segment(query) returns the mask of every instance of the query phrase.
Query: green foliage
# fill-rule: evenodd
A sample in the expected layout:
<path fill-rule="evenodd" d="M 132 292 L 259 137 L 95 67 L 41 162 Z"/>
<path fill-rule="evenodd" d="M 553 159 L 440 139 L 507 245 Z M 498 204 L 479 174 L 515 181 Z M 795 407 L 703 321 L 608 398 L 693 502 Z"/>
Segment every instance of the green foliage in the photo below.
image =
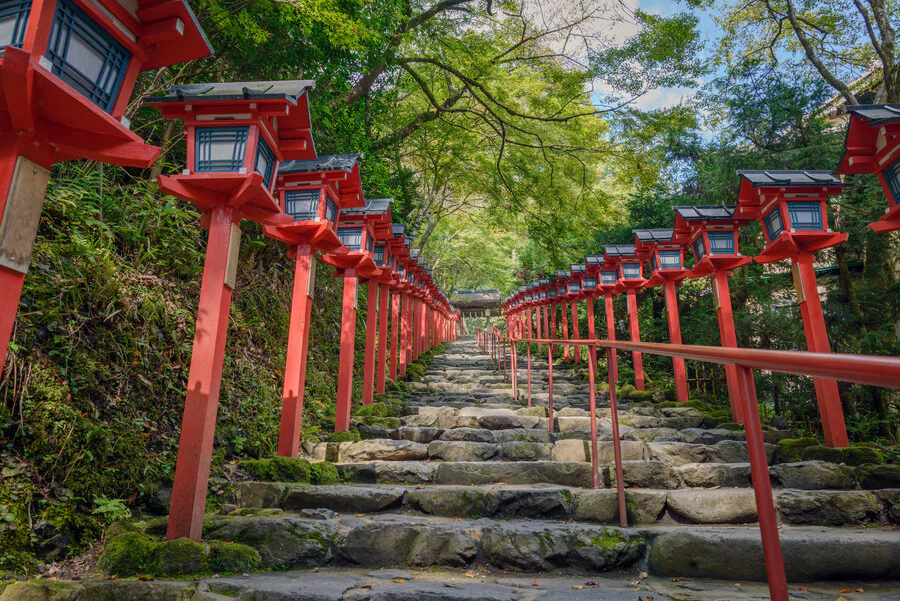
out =
<path fill-rule="evenodd" d="M 107 523 L 111 523 L 121 519 L 126 519 L 131 517 L 131 512 L 128 508 L 123 500 L 119 499 L 109 499 L 104 496 L 99 496 L 94 498 L 94 502 L 95 508 L 90 512 L 94 515 L 99 515 Z"/>

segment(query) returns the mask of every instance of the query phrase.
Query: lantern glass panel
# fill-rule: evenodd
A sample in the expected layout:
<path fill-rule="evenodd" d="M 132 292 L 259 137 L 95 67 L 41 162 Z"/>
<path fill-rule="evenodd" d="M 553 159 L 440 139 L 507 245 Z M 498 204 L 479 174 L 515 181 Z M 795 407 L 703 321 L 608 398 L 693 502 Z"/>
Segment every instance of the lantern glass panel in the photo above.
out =
<path fill-rule="evenodd" d="M 693 246 L 692 244 L 696 262 L 699 261 L 705 256 L 706 252 L 705 246 L 702 235 L 694 241 Z"/>
<path fill-rule="evenodd" d="M 339 238 L 345 247 L 352 251 L 357 251 L 361 250 L 362 245 L 363 231 L 362 227 L 345 227 L 337 229 L 337 233 Z"/>
<path fill-rule="evenodd" d="M 776 207 L 763 217 L 763 223 L 767 234 L 770 241 L 774 240 L 779 237 L 784 230 L 784 226 L 780 209 L 777 205 Z"/>
<path fill-rule="evenodd" d="M 51 61 L 53 74 L 105 111 L 110 113 L 117 98 L 126 70 L 132 55 L 105 30 L 70 0 L 60 0 L 57 7 L 47 49 L 47 58 Z"/>
<path fill-rule="evenodd" d="M 584 288 L 586 290 L 595 290 L 597 285 L 597 279 L 593 277 L 588 277 L 583 280 Z"/>
<path fill-rule="evenodd" d="M 569 282 L 568 285 L 568 291 L 571 293 L 575 292 L 579 292 L 580 288 L 580 283 L 578 282 Z"/>
<path fill-rule="evenodd" d="M 900 202 L 900 158 L 892 163 L 882 172 L 893 200 L 896 203 Z"/>
<path fill-rule="evenodd" d="M 562 296 L 566 294 L 566 287 L 564 286 L 560 286 L 559 288 L 558 286 L 557 292 L 559 296 Z"/>
<path fill-rule="evenodd" d="M 734 245 L 734 232 L 708 232 L 708 236 L 710 248 L 710 254 L 734 254 L 735 250 Z"/>
<path fill-rule="evenodd" d="M 366 240 L 365 247 L 366 251 L 371 253 L 373 249 L 373 240 L 372 235 L 368 234 L 365 236 Z"/>
<path fill-rule="evenodd" d="M 385 247 L 380 245 L 374 248 L 373 257 L 373 261 L 379 266 L 385 266 Z"/>
<path fill-rule="evenodd" d="M 540 296 L 541 300 L 545 300 L 547 299 L 547 295 L 546 291 L 541 290 Z"/>
<path fill-rule="evenodd" d="M 24 40 L 25 30 L 27 25 L 32 3 L 31 0 L 4 0 L 0 2 L 0 56 L 2 56 L 4 47 L 8 45 L 20 48 Z"/>
<path fill-rule="evenodd" d="M 246 150 L 248 127 L 221 127 L 219 128 L 197 128 L 196 133 L 195 151 L 196 171 L 201 172 L 237 172 L 243 166 Z"/>
<path fill-rule="evenodd" d="M 337 224 L 338 218 L 339 213 L 338 206 L 330 196 L 326 195 L 326 203 L 324 217 L 325 220 L 330 222 L 335 225 Z"/>
<path fill-rule="evenodd" d="M 822 211 L 822 205 L 818 202 L 803 202 L 791 201 L 786 203 L 791 224 L 791 228 L 795 230 L 819 230 L 823 229 Z"/>
<path fill-rule="evenodd" d="M 641 271 L 640 264 L 636 263 L 622 263 L 622 275 L 624 279 L 636 279 L 641 277 Z"/>
<path fill-rule="evenodd" d="M 274 153 L 265 140 L 260 136 L 257 149 L 254 168 L 256 172 L 263 176 L 264 187 L 268 190 L 271 186 L 276 166 L 276 161 Z"/>
<path fill-rule="evenodd" d="M 656 271 L 658 268 L 657 260 L 655 254 L 650 256 L 650 261 L 651 271 Z"/>
<path fill-rule="evenodd" d="M 616 284 L 617 278 L 615 271 L 609 270 L 601 271 L 601 280 L 602 284 L 607 285 L 612 285 Z"/>
<path fill-rule="evenodd" d="M 557 292 L 555 289 L 548 291 L 548 298 L 552 299 L 556 298 L 557 294 Z"/>
<path fill-rule="evenodd" d="M 681 256 L 681 250 L 660 250 L 659 253 L 661 268 L 668 269 L 679 269 L 682 267 Z"/>
<path fill-rule="evenodd" d="M 297 190 L 285 192 L 285 212 L 292 217 L 294 221 L 312 221 L 317 219 L 320 196 L 320 190 Z"/>

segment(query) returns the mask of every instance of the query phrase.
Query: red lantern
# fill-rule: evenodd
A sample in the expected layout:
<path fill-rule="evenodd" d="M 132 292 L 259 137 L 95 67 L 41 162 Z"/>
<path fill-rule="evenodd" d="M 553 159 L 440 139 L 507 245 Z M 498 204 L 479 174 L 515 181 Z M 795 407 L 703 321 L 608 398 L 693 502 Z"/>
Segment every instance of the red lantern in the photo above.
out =
<path fill-rule="evenodd" d="M 878 177 L 888 201 L 888 208 L 880 219 L 869 226 L 876 232 L 881 233 L 900 230 L 900 143 L 900 105 L 853 105 L 845 107 L 850 118 L 845 143 L 845 150 L 837 170 L 838 174 L 874 174 Z"/>
<path fill-rule="evenodd" d="M 636 291 L 645 285 L 646 281 L 642 276 L 642 260 L 638 255 L 634 245 L 620 245 L 604 245 L 604 263 L 606 267 L 616 269 L 618 278 L 617 283 L 618 288 L 626 290 L 629 315 L 630 333 L 632 342 L 640 342 L 640 329 L 637 308 Z M 642 364 L 642 354 L 638 352 L 632 352 L 635 375 L 635 387 L 639 390 L 645 390 L 645 376 Z"/>

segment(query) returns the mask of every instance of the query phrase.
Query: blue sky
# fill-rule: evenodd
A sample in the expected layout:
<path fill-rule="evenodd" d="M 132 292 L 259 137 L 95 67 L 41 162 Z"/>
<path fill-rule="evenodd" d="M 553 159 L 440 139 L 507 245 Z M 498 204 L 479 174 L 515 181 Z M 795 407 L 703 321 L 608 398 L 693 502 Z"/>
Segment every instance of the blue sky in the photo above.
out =
<path fill-rule="evenodd" d="M 711 51 L 719 35 L 718 27 L 711 17 L 709 11 L 692 9 L 682 2 L 676 2 L 660 0 L 636 0 L 637 7 L 646 12 L 668 16 L 682 12 L 692 12 L 698 19 L 701 36 L 707 49 Z M 673 106 L 686 96 L 690 96 L 697 90 L 689 88 L 664 88 L 653 90 L 634 103 L 637 108 L 646 110 Z"/>

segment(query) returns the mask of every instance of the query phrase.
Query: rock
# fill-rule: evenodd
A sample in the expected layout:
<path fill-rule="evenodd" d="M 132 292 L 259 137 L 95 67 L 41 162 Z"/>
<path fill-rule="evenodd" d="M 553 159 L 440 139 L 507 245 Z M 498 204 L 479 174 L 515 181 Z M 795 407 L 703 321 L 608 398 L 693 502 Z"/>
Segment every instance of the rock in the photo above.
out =
<path fill-rule="evenodd" d="M 568 407 L 564 407 L 554 412 L 557 417 L 589 417 L 589 412 L 584 409 Z"/>
<path fill-rule="evenodd" d="M 509 484 L 552 484 L 579 487 L 592 485 L 591 465 L 587 464 L 548 462 L 456 462 L 452 463 L 439 463 L 435 473 L 435 484 L 453 484 L 476 485 L 491 484 L 501 482 Z"/>
<path fill-rule="evenodd" d="M 406 490 L 400 487 L 378 486 L 343 485 L 326 486 L 293 485 L 288 490 L 284 500 L 283 506 L 285 510 L 290 511 L 324 508 L 340 512 L 369 513 L 382 511 L 394 505 L 399 505 Z"/>
<path fill-rule="evenodd" d="M 350 443 L 349 447 L 342 451 L 341 461 L 350 462 L 362 462 L 375 460 L 388 461 L 405 461 L 426 459 L 428 452 L 428 447 L 424 444 L 403 440 L 365 440 L 358 442 Z"/>
<path fill-rule="evenodd" d="M 639 560 L 645 547 L 644 539 L 628 530 L 598 527 L 594 529 L 553 524 L 510 523 L 485 527 L 482 540 L 482 554 L 485 561 L 499 568 L 539 572 L 570 568 L 604 571 L 630 567 Z"/>
<path fill-rule="evenodd" d="M 419 461 L 401 462 L 377 461 L 372 463 L 362 464 L 348 464 L 336 466 L 344 481 L 363 483 L 394 484 L 421 484 L 433 482 L 436 465 Z"/>
<path fill-rule="evenodd" d="M 287 517 L 266 518 L 250 517 L 235 517 L 210 519 L 204 524 L 203 539 L 208 540 L 215 540 L 239 542 L 255 548 L 259 552 L 263 565 L 270 569 L 285 569 L 317 566 L 327 564 L 334 556 L 334 546 L 338 536 L 338 527 L 329 522 L 316 521 Z"/>
<path fill-rule="evenodd" d="M 553 445 L 549 444 L 526 442 L 506 442 L 499 445 L 501 458 L 508 461 L 542 461 L 550 459 Z"/>
<path fill-rule="evenodd" d="M 627 486 L 636 486 L 642 488 L 665 489 L 676 489 L 680 484 L 680 480 L 672 467 L 662 462 L 656 461 L 623 461 L 623 475 Z M 612 467 L 607 467 L 607 482 L 615 482 L 615 476 Z"/>
<path fill-rule="evenodd" d="M 418 408 L 418 415 L 427 416 L 454 416 L 459 414 L 461 410 L 447 406 L 423 406 Z"/>
<path fill-rule="evenodd" d="M 596 489 L 582 492 L 579 496 L 574 516 L 576 520 L 603 523 L 618 523 L 619 519 L 618 504 L 618 495 L 616 489 Z M 626 504 L 629 524 L 651 524 L 656 522 L 662 514 L 666 504 L 667 492 L 663 491 L 643 490 L 634 489 L 626 491 Z"/>
<path fill-rule="evenodd" d="M 818 445 L 818 440 L 809 436 L 804 438 L 789 438 L 780 440 L 777 444 L 778 450 L 777 455 L 779 462 L 795 462 L 803 460 L 803 452 L 805 448 Z"/>
<path fill-rule="evenodd" d="M 650 442 L 664 440 L 677 442 L 682 440 L 683 432 L 670 428 L 645 428 L 643 429 L 632 429 L 627 432 L 621 434 L 621 440 L 633 440 L 645 442 Z M 684 431 L 697 431 L 697 429 L 687 429 Z M 699 430 L 704 432 L 706 430 Z"/>
<path fill-rule="evenodd" d="M 795 582 L 892 579 L 900 570 L 900 553 L 897 549 L 896 533 L 876 531 L 857 532 L 842 530 L 823 533 L 820 529 L 780 531 L 780 540 L 784 556 L 787 580 Z M 697 528 L 683 527 L 671 530 L 654 539 L 649 554 L 649 572 L 654 575 L 683 578 L 711 578 L 733 581 L 766 581 L 766 576 L 759 531 L 753 528 Z"/>
<path fill-rule="evenodd" d="M 809 490 L 834 489 L 854 489 L 856 485 L 853 468 L 819 461 L 804 461 L 800 462 L 778 464 L 769 469 L 775 483 L 787 488 Z"/>
<path fill-rule="evenodd" d="M 329 509 L 319 508 L 321 509 L 302 509 L 299 513 L 300 516 L 310 519 L 323 520 L 327 520 L 333 518 L 335 514 L 335 512 Z"/>
<path fill-rule="evenodd" d="M 569 439 L 558 441 L 554 444 L 551 455 L 553 461 L 566 462 L 584 462 L 589 461 L 589 446 L 588 442 L 582 440 Z"/>
<path fill-rule="evenodd" d="M 519 428 L 524 428 L 528 429 L 537 427 L 540 422 L 540 418 L 527 416 L 522 416 L 514 415 L 489 415 L 478 418 L 478 426 L 491 430 L 499 430 Z"/>
<path fill-rule="evenodd" d="M 478 428 L 478 418 L 471 416 L 448 416 L 444 417 L 439 417 L 437 426 L 445 429 L 458 428 Z"/>
<path fill-rule="evenodd" d="M 815 525 L 838 526 L 870 523 L 878 521 L 881 515 L 881 508 L 876 498 L 872 493 L 861 491 L 807 491 L 787 490 L 776 493 L 776 506 L 783 522 L 793 525 Z"/>
<path fill-rule="evenodd" d="M 541 443 L 550 444 L 554 442 L 554 437 L 546 429 L 528 429 L 516 428 L 518 429 L 499 430 L 494 432 L 497 442 L 501 443 L 514 442 Z"/>
<path fill-rule="evenodd" d="M 591 422 L 590 417 L 557 417 L 556 420 L 559 432 L 580 431 L 589 431 L 591 427 Z M 597 419 L 597 428 L 608 427 L 610 424 L 609 420 L 603 419 Z"/>
<path fill-rule="evenodd" d="M 680 475 L 686 486 L 707 488 L 716 486 L 727 487 L 746 487 L 752 485 L 751 472 L 749 463 L 718 464 L 714 463 L 688 463 L 675 468 L 676 472 Z"/>
<path fill-rule="evenodd" d="M 242 482 L 237 484 L 234 492 L 235 502 L 238 507 L 249 508 L 259 508 L 280 507 L 283 496 L 285 491 L 290 485 L 283 483 L 249 482 Z"/>
<path fill-rule="evenodd" d="M 494 432 L 486 429 L 472 428 L 452 428 L 454 429 L 445 430 L 439 440 L 450 441 L 465 441 L 472 442 L 493 443 L 498 442 Z"/>
<path fill-rule="evenodd" d="M 699 524 L 734 524 L 755 522 L 757 518 L 756 504 L 753 490 L 748 488 L 743 489 L 724 488 L 715 490 L 689 489 L 676 490 L 668 492 L 667 508 L 676 520 Z"/>
<path fill-rule="evenodd" d="M 746 443 L 741 441 L 727 440 L 723 440 L 708 447 L 708 462 L 723 463 L 739 463 L 748 462 L 749 458 Z M 767 455 L 769 463 L 774 455 L 775 448 L 771 445 L 766 445 Z"/>
<path fill-rule="evenodd" d="M 428 445 L 428 455 L 430 459 L 437 459 L 447 461 L 481 461 L 489 459 L 497 455 L 499 448 L 496 444 L 472 442 L 452 441 L 447 441 L 437 440 Z"/>
<path fill-rule="evenodd" d="M 400 579 L 405 580 L 412 580 L 416 577 L 408 572 L 395 569 L 380 569 L 367 573 L 366 576 L 377 579 L 390 580 Z"/>
<path fill-rule="evenodd" d="M 686 428 L 680 431 L 680 437 L 681 441 L 689 443 L 712 445 L 724 440 L 744 441 L 745 437 L 743 432 L 720 429 Z"/>
<path fill-rule="evenodd" d="M 475 488 L 467 486 L 434 486 L 410 491 L 407 496 L 407 501 L 411 508 L 418 510 L 431 515 L 448 517 L 493 516 L 496 512 L 500 502 L 499 490 L 495 488 Z"/>
<path fill-rule="evenodd" d="M 649 454 L 651 459 L 664 462 L 669 465 L 674 466 L 678 466 L 690 463 L 703 463 L 707 461 L 707 446 L 703 445 L 675 442 L 654 442 L 648 444 Z"/>
<path fill-rule="evenodd" d="M 517 414 L 511 409 L 490 409 L 478 407 L 468 407 L 459 410 L 458 416 L 479 418 L 487 416 L 513 416 Z"/>
<path fill-rule="evenodd" d="M 900 488 L 900 465 L 893 464 L 885 465 L 865 464 L 857 468 L 857 474 L 859 478 L 861 487 L 866 489 Z"/>
<path fill-rule="evenodd" d="M 534 417 L 547 417 L 548 413 L 548 407 L 532 406 L 534 407 L 525 407 L 517 409 L 513 412 L 517 415 L 529 416 Z"/>
<path fill-rule="evenodd" d="M 401 422 L 403 426 L 414 427 L 436 427 L 438 422 L 438 415 L 412 415 L 401 418 Z"/>
<path fill-rule="evenodd" d="M 620 441 L 620 448 L 623 461 L 639 461 L 644 459 L 644 444 L 640 442 L 630 441 Z M 598 459 L 599 463 L 611 463 L 615 461 L 614 452 L 614 443 L 610 442 L 598 442 Z"/>
<path fill-rule="evenodd" d="M 301 446 L 308 457 L 308 459 L 316 461 L 323 461 L 328 460 L 328 443 L 316 443 L 308 441 L 303 441 Z"/>
<path fill-rule="evenodd" d="M 467 529 L 462 527 L 404 523 L 376 523 L 372 522 L 355 528 L 348 533 L 340 550 L 341 555 L 350 562 L 365 566 L 414 566 L 418 567 L 437 566 L 464 567 L 474 559 L 479 549 L 476 541 Z"/>
<path fill-rule="evenodd" d="M 368 425 L 360 424 L 357 428 L 362 439 L 393 439 L 397 437 L 392 435 L 392 433 L 397 431 L 392 431 L 384 426 L 376 425 L 372 426 Z"/>
<path fill-rule="evenodd" d="M 445 431 L 438 428 L 415 428 L 407 426 L 402 426 L 396 430 L 396 438 L 400 440 L 406 440 L 418 443 L 427 444 L 441 437 Z"/>

